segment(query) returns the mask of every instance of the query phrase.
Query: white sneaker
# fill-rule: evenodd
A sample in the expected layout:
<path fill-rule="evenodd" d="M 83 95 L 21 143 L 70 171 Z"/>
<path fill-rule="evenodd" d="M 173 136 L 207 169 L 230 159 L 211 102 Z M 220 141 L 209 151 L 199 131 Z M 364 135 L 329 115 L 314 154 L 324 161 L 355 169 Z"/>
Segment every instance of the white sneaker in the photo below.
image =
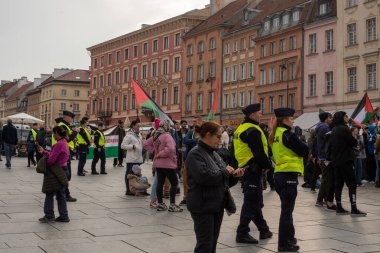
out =
<path fill-rule="evenodd" d="M 368 181 L 364 179 L 360 182 L 364 183 L 368 183 Z"/>

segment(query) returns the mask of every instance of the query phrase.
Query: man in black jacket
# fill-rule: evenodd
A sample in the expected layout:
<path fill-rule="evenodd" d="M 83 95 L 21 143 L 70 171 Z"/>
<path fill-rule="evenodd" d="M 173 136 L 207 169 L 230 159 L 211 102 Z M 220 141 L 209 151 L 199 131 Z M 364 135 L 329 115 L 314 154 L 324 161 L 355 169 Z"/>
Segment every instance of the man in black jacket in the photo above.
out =
<path fill-rule="evenodd" d="M 7 120 L 7 125 L 3 127 L 2 138 L 5 152 L 6 160 L 6 167 L 11 170 L 11 158 L 15 147 L 18 143 L 17 129 L 13 126 L 11 118 Z"/>
<path fill-rule="evenodd" d="M 124 122 L 121 120 L 118 121 L 117 131 L 116 129 L 118 136 L 118 157 L 116 158 L 114 158 L 113 167 L 119 166 L 117 167 L 123 167 L 123 160 L 125 156 L 125 151 L 121 148 L 121 144 L 125 136 Z"/>
<path fill-rule="evenodd" d="M 351 216 L 366 216 L 366 214 L 357 209 L 356 202 L 356 179 L 354 167 L 354 160 L 355 158 L 354 149 L 357 145 L 357 140 L 351 133 L 351 132 L 347 125 L 349 118 L 347 114 L 342 111 L 337 111 L 333 117 L 331 139 L 330 141 L 331 145 L 331 153 L 332 163 L 335 173 L 335 195 L 337 207 L 336 212 L 337 215 L 345 215 L 350 213 L 342 207 L 341 199 L 342 191 L 345 182 L 349 190 L 349 195 L 351 206 Z"/>

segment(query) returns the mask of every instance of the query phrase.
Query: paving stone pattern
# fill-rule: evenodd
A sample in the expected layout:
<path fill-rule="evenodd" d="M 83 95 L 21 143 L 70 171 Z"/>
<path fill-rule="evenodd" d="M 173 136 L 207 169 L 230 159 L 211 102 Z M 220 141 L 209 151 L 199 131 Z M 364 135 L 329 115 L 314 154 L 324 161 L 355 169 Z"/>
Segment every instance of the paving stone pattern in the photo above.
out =
<path fill-rule="evenodd" d="M 71 223 L 62 223 L 40 224 L 37 219 L 43 216 L 44 195 L 41 191 L 43 175 L 36 173 L 34 168 L 26 168 L 27 158 L 12 158 L 12 170 L 6 169 L 3 161 L 0 166 L 0 253 L 7 252 L 71 252 L 91 253 L 102 252 L 158 253 L 169 252 L 193 252 L 195 241 L 191 216 L 186 209 L 181 213 L 157 212 L 149 208 L 149 197 L 135 197 L 125 196 L 124 172 L 125 168 L 112 168 L 112 160 L 107 161 L 108 175 L 104 175 L 80 177 L 76 176 L 77 161 L 73 161 L 72 166 L 74 174 L 70 185 L 71 194 L 79 200 L 75 203 L 67 203 Z M 358 205 L 361 210 L 369 212 L 367 217 L 355 218 L 348 216 L 339 216 L 314 206 L 316 195 L 300 187 L 294 214 L 296 233 L 302 252 L 380 252 L 380 189 L 368 185 L 358 189 Z M 254 246 L 238 244 L 235 241 L 235 231 L 239 221 L 239 212 L 231 216 L 225 215 L 216 252 L 227 253 L 276 252 L 280 203 L 277 193 L 266 190 L 264 194 L 264 215 L 275 236 L 271 239 L 263 241 Z M 242 203 L 242 193 L 238 184 L 232 191 L 239 210 Z M 151 164 L 143 164 L 143 174 L 151 178 Z M 343 195 L 344 207 L 350 209 L 346 187 Z M 251 233 L 255 238 L 259 236 L 257 229 L 251 223 Z M 90 160 L 84 169 L 90 170 Z M 177 196 L 177 204 L 183 197 Z M 58 212 L 55 205 L 57 217 Z"/>

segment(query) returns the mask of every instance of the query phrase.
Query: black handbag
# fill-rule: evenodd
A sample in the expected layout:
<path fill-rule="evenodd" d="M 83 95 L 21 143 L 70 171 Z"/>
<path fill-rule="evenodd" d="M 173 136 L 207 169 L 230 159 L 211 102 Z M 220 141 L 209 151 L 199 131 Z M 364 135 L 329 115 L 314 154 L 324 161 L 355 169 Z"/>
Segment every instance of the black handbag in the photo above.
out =
<path fill-rule="evenodd" d="M 226 187 L 225 190 L 225 203 L 224 207 L 228 216 L 232 215 L 232 214 L 236 213 L 237 208 L 233 197 L 231 194 L 229 187 Z"/>

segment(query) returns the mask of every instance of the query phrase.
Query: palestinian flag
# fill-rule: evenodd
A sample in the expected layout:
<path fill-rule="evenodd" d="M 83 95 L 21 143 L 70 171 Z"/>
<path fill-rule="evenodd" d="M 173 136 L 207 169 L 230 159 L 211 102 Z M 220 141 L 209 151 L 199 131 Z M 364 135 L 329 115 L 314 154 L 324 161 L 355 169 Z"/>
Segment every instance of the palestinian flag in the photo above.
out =
<path fill-rule="evenodd" d="M 218 104 L 219 96 L 220 83 L 217 79 L 216 88 L 214 94 L 214 100 L 212 102 L 212 107 L 208 115 L 208 121 L 210 121 L 214 119 Z"/>
<path fill-rule="evenodd" d="M 132 82 L 135 96 L 137 105 L 142 107 L 143 108 L 149 109 L 153 111 L 153 115 L 157 118 L 161 119 L 162 120 L 166 120 L 172 125 L 174 125 L 172 121 L 165 112 L 162 111 L 162 110 L 152 99 L 142 88 L 136 81 L 132 79 Z"/>
<path fill-rule="evenodd" d="M 359 125 L 366 124 L 374 117 L 375 113 L 367 93 L 366 92 L 362 99 L 357 106 L 355 110 L 351 116 L 351 118 L 354 123 Z"/>
<path fill-rule="evenodd" d="M 327 112 L 323 110 L 324 109 L 319 108 L 319 114 L 323 113 Z"/>
<path fill-rule="evenodd" d="M 118 147 L 119 137 L 117 129 L 117 125 L 106 130 L 104 130 L 105 140 L 106 158 L 113 158 L 118 157 Z M 93 159 L 94 156 L 93 153 L 95 146 L 91 145 L 90 149 L 89 147 L 89 152 L 87 156 L 87 159 Z M 93 141 L 93 136 L 92 139 Z"/>

